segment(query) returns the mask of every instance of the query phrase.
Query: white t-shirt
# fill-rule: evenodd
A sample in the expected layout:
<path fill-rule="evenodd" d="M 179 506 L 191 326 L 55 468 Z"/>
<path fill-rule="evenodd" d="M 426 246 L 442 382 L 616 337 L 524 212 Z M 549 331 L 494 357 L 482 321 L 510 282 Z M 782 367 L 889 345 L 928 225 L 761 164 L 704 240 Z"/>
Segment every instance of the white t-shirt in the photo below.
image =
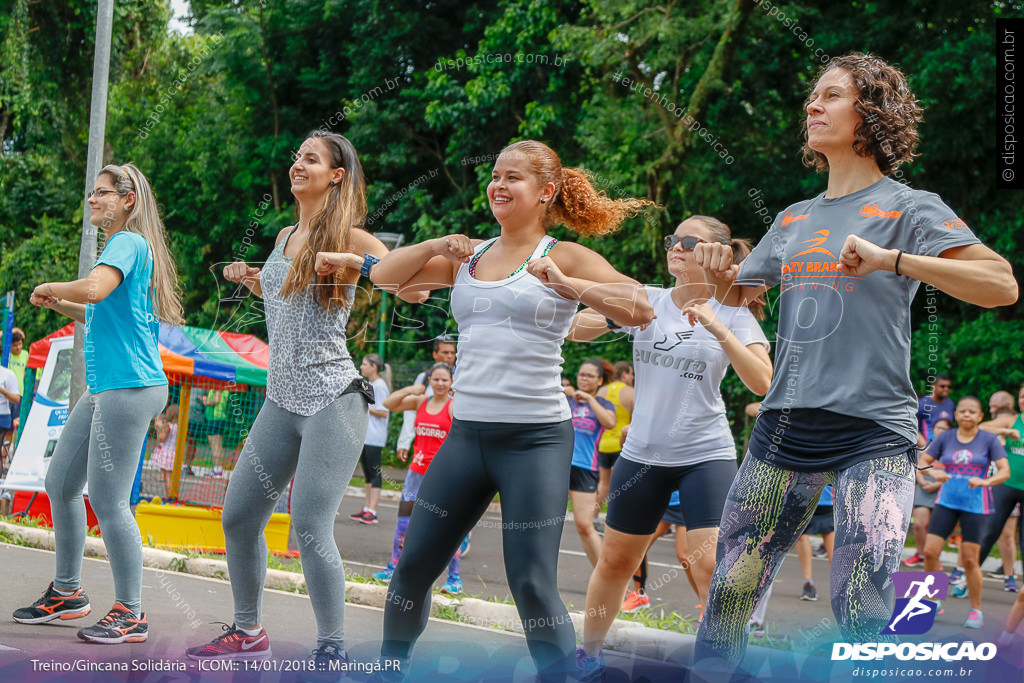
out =
<path fill-rule="evenodd" d="M 633 360 L 635 372 L 635 405 L 630 428 L 620 456 L 636 462 L 665 466 L 687 465 L 710 460 L 736 458 L 736 451 L 719 386 L 730 362 L 717 339 L 701 325 L 691 326 L 687 318 L 671 299 L 671 290 L 647 286 L 646 290 L 656 317 L 644 331 L 637 327 L 620 328 L 633 335 Z M 725 306 L 712 299 L 710 304 L 716 315 L 744 346 L 759 343 L 769 348 L 765 335 L 748 309 Z"/>
<path fill-rule="evenodd" d="M 403 424 L 397 442 L 396 448 L 399 450 L 411 448 L 415 435 L 414 425 L 415 425 L 416 410 L 407 410 L 403 412 Z M 422 371 L 416 378 L 412 385 L 426 385 L 426 390 L 425 395 L 428 399 L 433 396 L 433 390 L 428 381 L 426 371 Z"/>
<path fill-rule="evenodd" d="M 382 417 L 369 416 L 365 444 L 371 446 L 384 447 L 386 443 L 389 413 Z M 378 377 L 372 384 L 374 391 L 375 402 L 371 407 L 376 410 L 387 410 L 382 403 L 391 394 L 384 379 Z"/>
<path fill-rule="evenodd" d="M 6 367 L 0 366 L 0 384 L 6 391 L 18 394 L 21 392 L 15 373 Z M 0 415 L 7 415 L 11 414 L 11 405 L 5 396 L 0 395 Z"/>

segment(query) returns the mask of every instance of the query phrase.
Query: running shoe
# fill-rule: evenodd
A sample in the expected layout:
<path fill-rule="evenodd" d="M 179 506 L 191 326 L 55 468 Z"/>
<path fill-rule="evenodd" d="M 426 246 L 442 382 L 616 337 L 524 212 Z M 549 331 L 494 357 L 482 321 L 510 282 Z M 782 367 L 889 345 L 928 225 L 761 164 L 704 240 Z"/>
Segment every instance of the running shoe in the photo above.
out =
<path fill-rule="evenodd" d="M 966 598 L 968 593 L 967 583 L 965 575 L 961 572 L 959 576 L 954 580 L 951 581 L 950 586 L 950 593 L 953 597 L 960 598 Z"/>
<path fill-rule="evenodd" d="M 823 544 L 816 548 L 813 552 L 813 556 L 821 558 L 827 557 L 827 550 Z"/>
<path fill-rule="evenodd" d="M 903 561 L 903 565 L 908 568 L 923 567 L 924 563 L 924 557 L 918 553 L 916 553 Z"/>
<path fill-rule="evenodd" d="M 817 601 L 818 597 L 816 589 L 813 583 L 808 580 L 803 584 L 802 593 L 799 599 L 809 601 Z"/>
<path fill-rule="evenodd" d="M 390 581 L 394 571 L 395 567 L 390 561 L 385 569 L 372 575 L 372 578 L 382 581 Z"/>
<path fill-rule="evenodd" d="M 962 539 L 962 535 L 957 535 L 950 538 L 948 544 L 951 548 L 959 549 Z"/>
<path fill-rule="evenodd" d="M 441 588 L 441 592 L 446 594 L 455 595 L 460 594 L 463 589 L 463 584 L 461 578 L 456 575 L 454 576 L 450 575 L 445 585 Z"/>
<path fill-rule="evenodd" d="M 1005 578 L 1003 567 L 1000 565 L 998 568 L 988 573 L 991 578 Z"/>
<path fill-rule="evenodd" d="M 944 614 L 943 600 L 936 600 L 936 616 Z"/>
<path fill-rule="evenodd" d="M 1007 576 L 1004 580 L 1004 591 L 1009 592 L 1017 593 L 1019 589 L 1016 581 L 1015 576 Z"/>
<path fill-rule="evenodd" d="M 45 623 L 56 619 L 67 620 L 84 617 L 92 610 L 88 598 L 81 588 L 77 589 L 71 596 L 64 596 L 57 592 L 51 582 L 41 598 L 28 607 L 20 608 L 13 613 L 13 618 L 17 623 L 32 624 Z"/>
<path fill-rule="evenodd" d="M 143 642 L 148 639 L 148 622 L 144 613 L 137 616 L 118 601 L 113 606 L 106 616 L 93 626 L 80 629 L 77 634 L 79 639 L 102 644 L 111 644 Z"/>
<path fill-rule="evenodd" d="M 248 659 L 260 659 L 270 657 L 271 653 L 268 637 L 265 630 L 254 636 L 250 636 L 234 626 L 221 622 L 213 623 L 222 623 L 224 633 L 206 644 L 186 649 L 186 654 L 190 659 L 197 660 Z"/>
<path fill-rule="evenodd" d="M 374 513 L 369 511 L 364 511 L 362 518 L 359 520 L 361 523 L 369 525 L 376 524 L 379 522 L 378 516 Z"/>
<path fill-rule="evenodd" d="M 367 511 L 364 507 L 357 512 L 349 515 L 349 519 L 355 521 L 362 521 Z"/>
<path fill-rule="evenodd" d="M 320 644 L 316 649 L 312 651 L 312 656 L 316 672 L 341 673 L 347 670 L 350 661 L 348 656 L 344 649 L 333 643 Z"/>
<path fill-rule="evenodd" d="M 575 679 L 581 683 L 604 683 L 606 674 L 606 669 L 602 652 L 595 657 L 590 656 L 581 648 L 577 648 L 576 653 L 576 668 Z"/>
<path fill-rule="evenodd" d="M 460 546 L 460 558 L 465 557 L 468 553 L 470 549 L 471 545 L 471 534 L 467 534 L 463 540 Z"/>
<path fill-rule="evenodd" d="M 622 613 L 632 613 L 648 607 L 650 603 L 650 598 L 645 594 L 631 589 L 627 591 L 625 599 L 621 607 Z"/>
<path fill-rule="evenodd" d="M 982 628 L 984 624 L 983 615 L 981 610 L 972 609 L 969 613 L 968 617 L 964 624 L 964 628 L 969 628 L 978 629 Z"/>
<path fill-rule="evenodd" d="M 763 623 L 758 623 L 752 619 L 749 621 L 750 633 L 750 637 L 757 637 L 762 638 L 766 636 L 766 631 Z"/>
<path fill-rule="evenodd" d="M 605 531 L 605 524 L 596 518 L 593 522 L 593 526 L 598 533 L 603 535 Z"/>

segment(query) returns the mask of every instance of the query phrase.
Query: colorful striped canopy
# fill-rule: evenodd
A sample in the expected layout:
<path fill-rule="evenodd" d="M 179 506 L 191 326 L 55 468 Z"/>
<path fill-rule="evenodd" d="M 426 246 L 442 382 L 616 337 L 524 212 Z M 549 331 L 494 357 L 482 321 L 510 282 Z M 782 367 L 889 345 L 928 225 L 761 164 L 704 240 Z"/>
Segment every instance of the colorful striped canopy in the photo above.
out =
<path fill-rule="evenodd" d="M 261 340 L 251 335 L 226 332 L 188 326 L 174 327 L 161 323 L 159 345 L 165 372 L 173 382 L 174 374 L 203 377 L 225 382 L 258 386 L 266 386 L 267 367 L 269 360 L 269 347 Z M 28 367 L 43 368 L 49 350 L 51 338 L 74 335 L 74 322 L 31 345 Z"/>

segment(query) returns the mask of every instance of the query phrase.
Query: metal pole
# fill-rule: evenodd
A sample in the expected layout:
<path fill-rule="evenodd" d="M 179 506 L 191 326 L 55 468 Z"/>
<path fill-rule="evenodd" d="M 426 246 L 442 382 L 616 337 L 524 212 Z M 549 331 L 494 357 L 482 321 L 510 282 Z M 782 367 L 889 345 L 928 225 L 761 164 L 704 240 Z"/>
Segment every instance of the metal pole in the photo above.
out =
<path fill-rule="evenodd" d="M 92 89 L 87 162 L 84 191 L 89 193 L 102 166 L 104 141 L 113 13 L 113 0 L 98 0 Z M 70 407 L 74 406 L 85 389 L 86 371 L 84 363 L 84 326 L 76 324 L 70 393 Z M 96 263 L 97 229 L 90 222 L 90 213 L 87 207 L 84 211 L 78 270 L 78 278 L 85 278 Z"/>

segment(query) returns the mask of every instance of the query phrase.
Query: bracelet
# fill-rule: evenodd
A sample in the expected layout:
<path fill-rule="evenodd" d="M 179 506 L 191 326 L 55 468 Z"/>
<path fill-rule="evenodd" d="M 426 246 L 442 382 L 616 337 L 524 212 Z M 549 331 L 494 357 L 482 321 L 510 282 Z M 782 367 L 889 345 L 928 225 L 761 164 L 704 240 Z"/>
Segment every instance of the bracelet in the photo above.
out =
<path fill-rule="evenodd" d="M 371 269 L 380 259 L 370 254 L 366 253 L 364 256 L 364 260 L 360 270 L 361 275 L 368 278 L 370 274 Z"/>
<path fill-rule="evenodd" d="M 896 258 L 894 266 L 894 270 L 895 274 L 900 275 L 899 268 L 900 259 L 905 252 L 901 249 L 898 254 Z"/>
<path fill-rule="evenodd" d="M 619 329 L 621 327 L 609 317 L 606 316 L 605 319 L 606 324 L 610 330 L 614 331 Z"/>

